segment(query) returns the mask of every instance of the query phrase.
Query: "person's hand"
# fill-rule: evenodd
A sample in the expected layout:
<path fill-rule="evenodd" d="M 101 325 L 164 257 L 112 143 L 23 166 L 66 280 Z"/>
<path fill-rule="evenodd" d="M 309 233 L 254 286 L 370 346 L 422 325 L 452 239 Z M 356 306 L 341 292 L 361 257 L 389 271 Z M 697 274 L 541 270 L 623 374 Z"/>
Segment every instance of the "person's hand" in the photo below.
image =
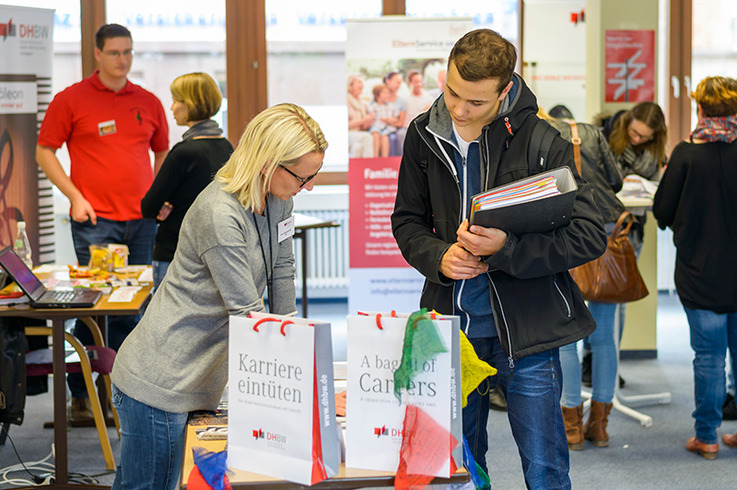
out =
<path fill-rule="evenodd" d="M 158 214 L 156 219 L 160 221 L 164 221 L 170 214 L 173 208 L 173 207 L 167 200 L 162 206 Z"/>
<path fill-rule="evenodd" d="M 363 120 L 363 129 L 368 130 L 374 123 L 377 117 L 373 114 L 368 114 Z"/>
<path fill-rule="evenodd" d="M 507 241 L 507 233 L 499 229 L 493 228 L 487 228 L 475 225 L 469 227 L 468 220 L 464 220 L 459 227 L 457 231 L 458 242 L 465 250 L 478 257 L 482 257 L 492 255 L 499 251 Z"/>
<path fill-rule="evenodd" d="M 96 214 L 90 203 L 84 197 L 79 197 L 79 198 L 71 202 L 71 212 L 70 210 L 71 217 L 75 222 L 84 223 L 89 219 L 93 225 L 97 225 L 97 219 Z"/>
<path fill-rule="evenodd" d="M 488 271 L 488 264 L 481 262 L 480 258 L 468 252 L 458 243 L 454 243 L 446 252 L 443 256 L 440 263 L 439 269 L 442 274 L 451 279 L 457 280 L 464 279 L 471 279 L 479 275 Z"/>

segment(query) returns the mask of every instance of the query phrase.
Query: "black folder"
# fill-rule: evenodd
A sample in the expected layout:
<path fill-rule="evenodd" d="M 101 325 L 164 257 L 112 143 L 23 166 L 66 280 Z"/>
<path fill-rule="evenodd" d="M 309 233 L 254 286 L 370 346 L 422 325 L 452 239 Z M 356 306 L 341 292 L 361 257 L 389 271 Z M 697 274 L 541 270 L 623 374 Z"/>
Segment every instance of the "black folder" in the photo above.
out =
<path fill-rule="evenodd" d="M 473 196 L 471 203 L 470 224 L 499 229 L 511 234 L 520 235 L 527 233 L 545 233 L 566 225 L 570 222 L 577 189 L 577 184 L 569 167 L 561 167 L 554 170 L 538 174 L 506 184 Z M 494 193 L 523 185 L 550 176 L 555 176 L 559 194 L 506 205 L 489 209 L 477 209 L 476 203 Z"/>

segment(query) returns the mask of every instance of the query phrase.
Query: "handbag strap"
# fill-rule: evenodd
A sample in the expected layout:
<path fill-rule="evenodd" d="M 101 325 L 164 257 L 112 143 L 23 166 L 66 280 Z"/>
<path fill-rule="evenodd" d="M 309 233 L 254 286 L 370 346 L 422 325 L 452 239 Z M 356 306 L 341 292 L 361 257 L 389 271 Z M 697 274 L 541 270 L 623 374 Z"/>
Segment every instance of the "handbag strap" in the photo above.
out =
<path fill-rule="evenodd" d="M 611 236 L 611 239 L 613 239 L 620 235 L 628 235 L 634 221 L 634 216 L 628 211 L 623 211 L 616 223 Z M 630 218 L 626 225 L 623 225 L 625 220 L 628 218 Z"/>
<path fill-rule="evenodd" d="M 581 140 L 578 132 L 577 125 L 575 121 L 567 121 L 571 128 L 572 135 L 571 142 L 573 144 L 574 154 L 574 158 L 577 170 L 580 176 L 582 175 L 581 158 L 581 154 L 580 150 Z"/>

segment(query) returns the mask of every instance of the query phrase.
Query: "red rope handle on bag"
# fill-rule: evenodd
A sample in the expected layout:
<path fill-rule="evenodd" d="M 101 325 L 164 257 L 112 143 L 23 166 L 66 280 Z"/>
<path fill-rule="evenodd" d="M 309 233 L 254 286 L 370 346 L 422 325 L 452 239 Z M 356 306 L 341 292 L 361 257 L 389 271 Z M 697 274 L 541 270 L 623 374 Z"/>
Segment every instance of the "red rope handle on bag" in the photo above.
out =
<path fill-rule="evenodd" d="M 262 323 L 271 322 L 278 322 L 278 320 L 274 318 L 263 318 L 259 320 L 254 324 L 253 329 L 254 331 L 259 332 L 258 328 Z"/>
<path fill-rule="evenodd" d="M 282 322 L 280 329 L 281 334 L 284 336 L 286 336 L 285 329 L 284 331 L 285 326 L 291 324 L 295 324 L 295 322 L 291 320 L 286 320 Z"/>
<path fill-rule="evenodd" d="M 381 330 L 383 330 L 383 326 L 381 324 L 381 317 L 382 315 L 380 313 L 376 315 L 376 321 L 377 327 Z"/>

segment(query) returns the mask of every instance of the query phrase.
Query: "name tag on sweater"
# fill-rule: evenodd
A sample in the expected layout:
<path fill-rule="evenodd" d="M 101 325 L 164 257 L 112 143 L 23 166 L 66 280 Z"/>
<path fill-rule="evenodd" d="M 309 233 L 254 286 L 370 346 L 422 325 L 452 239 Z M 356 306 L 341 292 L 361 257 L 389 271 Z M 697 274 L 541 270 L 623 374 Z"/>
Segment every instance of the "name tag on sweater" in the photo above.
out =
<path fill-rule="evenodd" d="M 290 216 L 290 217 L 278 223 L 278 242 L 280 243 L 288 238 L 292 237 L 295 232 L 295 225 L 294 216 Z"/>

